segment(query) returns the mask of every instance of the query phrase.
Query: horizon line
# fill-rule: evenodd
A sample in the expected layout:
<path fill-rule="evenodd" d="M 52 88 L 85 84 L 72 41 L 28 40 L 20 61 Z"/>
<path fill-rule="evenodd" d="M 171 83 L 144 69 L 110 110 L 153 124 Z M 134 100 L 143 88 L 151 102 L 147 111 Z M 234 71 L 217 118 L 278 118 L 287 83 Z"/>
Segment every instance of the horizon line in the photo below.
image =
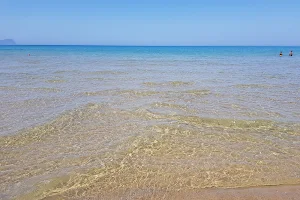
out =
<path fill-rule="evenodd" d="M 110 45 L 92 44 L 16 44 L 14 45 L 0 45 L 1 46 L 94 46 L 113 47 L 300 47 L 300 45 L 113 45 L 115 44 Z"/>

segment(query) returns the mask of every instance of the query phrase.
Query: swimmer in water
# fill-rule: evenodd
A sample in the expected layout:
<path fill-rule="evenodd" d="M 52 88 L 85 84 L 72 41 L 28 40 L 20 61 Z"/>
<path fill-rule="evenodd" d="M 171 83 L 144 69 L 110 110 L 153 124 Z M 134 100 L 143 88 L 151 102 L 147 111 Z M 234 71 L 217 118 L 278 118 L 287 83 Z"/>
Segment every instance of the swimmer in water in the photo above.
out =
<path fill-rule="evenodd" d="M 283 55 L 282 52 L 282 50 L 279 55 L 281 57 Z"/>
<path fill-rule="evenodd" d="M 290 51 L 289 56 L 293 56 L 293 51 Z"/>

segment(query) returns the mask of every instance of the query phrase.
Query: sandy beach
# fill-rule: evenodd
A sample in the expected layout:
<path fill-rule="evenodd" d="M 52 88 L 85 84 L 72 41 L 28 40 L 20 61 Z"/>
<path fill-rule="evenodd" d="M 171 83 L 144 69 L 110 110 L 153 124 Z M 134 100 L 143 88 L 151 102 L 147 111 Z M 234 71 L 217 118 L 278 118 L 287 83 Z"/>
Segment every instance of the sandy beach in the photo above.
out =
<path fill-rule="evenodd" d="M 0 200 L 300 200 L 300 27 L 296 20 L 300 18 L 300 0 L 283 1 L 275 0 L 240 1 L 236 0 L 88 0 L 84 1 L 58 0 L 45 1 L 29 0 L 0 0 L 0 118 Z"/>
<path fill-rule="evenodd" d="M 300 193 L 300 185 L 292 185 L 288 186 L 272 186 L 258 187 L 244 188 L 226 189 L 214 188 L 197 190 L 193 190 L 173 192 L 160 192 L 142 191 L 128 192 L 127 196 L 116 196 L 115 194 L 106 196 L 91 197 L 90 199 L 141 199 L 145 200 L 148 199 L 187 200 L 249 200 L 298 200 Z"/>

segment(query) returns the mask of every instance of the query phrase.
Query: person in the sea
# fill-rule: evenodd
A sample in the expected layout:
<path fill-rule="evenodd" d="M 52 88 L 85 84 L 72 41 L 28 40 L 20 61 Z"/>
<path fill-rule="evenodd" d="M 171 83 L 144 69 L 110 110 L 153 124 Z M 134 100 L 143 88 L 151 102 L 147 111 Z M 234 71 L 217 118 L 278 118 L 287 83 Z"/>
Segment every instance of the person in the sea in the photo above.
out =
<path fill-rule="evenodd" d="M 293 56 L 293 51 L 290 51 L 289 56 Z"/>
<path fill-rule="evenodd" d="M 279 55 L 281 57 L 283 55 L 282 52 L 282 50 Z"/>

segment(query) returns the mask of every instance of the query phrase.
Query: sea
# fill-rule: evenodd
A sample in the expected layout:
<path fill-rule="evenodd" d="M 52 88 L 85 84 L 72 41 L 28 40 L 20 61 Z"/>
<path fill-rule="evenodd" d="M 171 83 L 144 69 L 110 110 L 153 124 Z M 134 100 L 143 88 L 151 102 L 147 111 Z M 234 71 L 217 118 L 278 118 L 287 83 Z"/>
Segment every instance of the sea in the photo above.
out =
<path fill-rule="evenodd" d="M 144 197 L 155 199 L 166 192 L 187 191 L 208 188 L 242 188 L 275 185 L 300 185 L 300 47 L 273 46 L 269 47 L 243 46 L 173 47 L 135 46 L 0 46 L 0 199 L 136 199 Z M 291 49 L 294 53 L 292 57 L 288 55 Z M 282 50 L 283 56 L 278 56 Z"/>

